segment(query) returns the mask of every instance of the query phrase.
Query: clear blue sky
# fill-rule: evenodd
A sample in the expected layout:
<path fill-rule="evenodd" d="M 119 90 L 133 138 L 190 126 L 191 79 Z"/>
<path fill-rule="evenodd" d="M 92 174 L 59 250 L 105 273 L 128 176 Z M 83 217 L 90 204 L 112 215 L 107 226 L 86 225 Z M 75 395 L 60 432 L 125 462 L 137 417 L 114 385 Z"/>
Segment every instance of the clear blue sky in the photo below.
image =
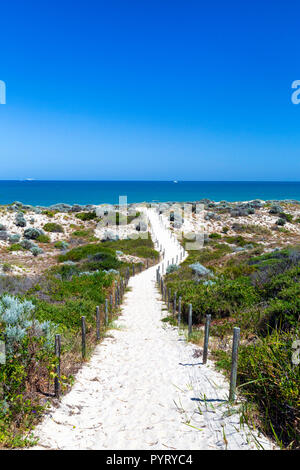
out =
<path fill-rule="evenodd" d="M 156 0 L 124 0 L 28 1 L 21 0 L 1 3 L 0 51 L 0 79 L 7 83 L 7 105 L 0 105 L 0 150 L 1 164 L 0 179 L 34 178 L 39 179 L 162 179 L 213 180 L 300 180 L 300 106 L 291 103 L 291 83 L 300 78 L 300 54 L 299 1 L 259 0 L 246 1 Z"/>

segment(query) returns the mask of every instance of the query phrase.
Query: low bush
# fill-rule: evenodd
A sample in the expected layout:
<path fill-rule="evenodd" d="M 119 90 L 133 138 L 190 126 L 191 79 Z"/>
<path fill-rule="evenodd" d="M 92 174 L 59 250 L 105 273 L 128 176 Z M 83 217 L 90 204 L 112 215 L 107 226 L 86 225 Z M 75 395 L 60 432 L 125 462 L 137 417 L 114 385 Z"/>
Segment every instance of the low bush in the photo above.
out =
<path fill-rule="evenodd" d="M 89 244 L 74 248 L 66 253 L 67 254 L 60 255 L 58 258 L 60 262 L 69 261 L 79 261 L 87 258 L 98 253 L 107 253 L 113 255 L 115 250 L 110 249 L 106 247 L 104 243 L 96 244 Z"/>
<path fill-rule="evenodd" d="M 8 238 L 9 238 L 9 242 L 13 244 L 14 244 L 18 243 L 21 237 L 21 235 L 17 234 L 10 234 Z"/>
<path fill-rule="evenodd" d="M 154 249 L 154 245 L 151 238 L 149 234 L 147 234 L 147 238 L 125 239 L 114 241 L 106 241 L 102 243 L 102 246 L 108 248 L 112 248 L 115 250 L 121 251 L 126 254 L 143 258 L 152 258 L 159 259 L 159 253 Z"/>
<path fill-rule="evenodd" d="M 42 215 L 45 215 L 51 218 L 55 216 L 54 215 L 56 214 L 56 211 L 47 210 L 43 210 L 42 213 Z"/>
<path fill-rule="evenodd" d="M 36 392 L 44 388 L 45 379 L 49 374 L 54 362 L 53 351 L 53 341 L 57 326 L 49 321 L 40 322 L 33 317 L 35 307 L 32 302 L 20 300 L 14 297 L 6 295 L 0 299 L 0 339 L 6 342 L 6 360 L 4 364 L 0 364 L 0 410 L 0 445 L 11 447 L 17 446 L 22 447 L 30 443 L 30 439 L 23 438 L 32 428 L 36 420 L 40 415 L 44 408 L 37 397 Z"/>
<path fill-rule="evenodd" d="M 60 224 L 56 223 L 48 222 L 50 223 L 46 223 L 43 228 L 46 232 L 63 233 L 64 231 L 63 227 Z"/>
<path fill-rule="evenodd" d="M 29 240 L 36 240 L 43 234 L 42 231 L 36 228 L 29 228 L 25 230 L 24 231 L 24 238 L 28 239 Z"/>
<path fill-rule="evenodd" d="M 214 351 L 217 361 L 217 366 L 229 373 L 231 362 L 229 345 L 234 325 L 240 327 L 242 340 L 239 354 L 238 375 L 238 390 L 259 413 L 255 418 L 261 429 L 275 439 L 280 446 L 291 448 L 300 448 L 300 416 L 299 365 L 292 363 L 293 341 L 299 337 L 300 313 L 300 246 L 291 246 L 262 254 L 263 246 L 254 247 L 250 252 L 245 250 L 226 260 L 215 271 L 215 275 L 209 285 L 201 281 L 195 282 L 186 264 L 201 261 L 210 265 L 219 258 L 218 247 L 214 244 L 198 252 L 190 252 L 188 257 L 177 271 L 166 275 L 165 280 L 167 288 L 171 288 L 171 296 L 175 292 L 182 297 L 182 319 L 187 322 L 187 305 L 192 302 L 193 310 L 193 319 L 195 323 L 202 323 L 206 314 L 212 314 L 211 335 L 216 338 L 219 349 Z M 244 244 L 244 238 L 230 237 L 226 241 Z"/>
<path fill-rule="evenodd" d="M 92 212 L 80 212 L 75 215 L 76 218 L 83 221 L 87 221 L 92 220 L 97 218 L 97 216 L 95 212 L 94 211 Z"/>
<path fill-rule="evenodd" d="M 292 223 L 293 219 L 293 216 L 290 214 L 283 212 L 282 211 L 279 215 L 281 219 L 283 219 L 287 222 Z"/>
<path fill-rule="evenodd" d="M 43 254 L 43 249 L 37 246 L 35 246 L 31 248 L 30 251 L 34 256 L 39 256 L 37 255 Z"/>
<path fill-rule="evenodd" d="M 69 243 L 68 243 L 65 241 L 57 241 L 54 245 L 54 247 L 62 250 L 67 250 L 65 249 L 69 248 Z"/>
<path fill-rule="evenodd" d="M 178 270 L 180 268 L 177 265 L 173 264 L 172 264 L 168 266 L 166 270 L 166 273 L 169 274 Z"/>
<path fill-rule="evenodd" d="M 85 238 L 92 235 L 92 232 L 89 230 L 77 230 L 72 233 L 72 237 L 73 236 L 81 238 Z"/>
<path fill-rule="evenodd" d="M 17 243 L 13 243 L 12 245 L 7 248 L 7 251 L 13 252 L 14 251 L 24 251 L 25 249 L 21 244 Z"/>
<path fill-rule="evenodd" d="M 213 234 L 212 232 L 209 236 L 209 238 L 214 239 L 220 239 L 223 237 L 218 233 L 213 232 Z"/>
<path fill-rule="evenodd" d="M 49 236 L 45 235 L 46 234 L 41 234 L 41 236 L 40 234 L 36 240 L 41 243 L 50 243 L 50 239 Z"/>
<path fill-rule="evenodd" d="M 225 241 L 230 244 L 234 244 L 240 247 L 243 247 L 249 243 L 248 241 L 244 239 L 241 235 L 236 236 L 228 237 L 228 236 L 224 238 Z"/>
<path fill-rule="evenodd" d="M 238 385 L 249 401 L 254 403 L 259 407 L 262 417 L 261 426 L 267 433 L 275 438 L 278 444 L 288 447 L 299 448 L 300 444 L 300 367 L 293 364 L 292 359 L 293 350 L 292 345 L 296 337 L 294 332 L 284 333 L 276 330 L 273 334 L 262 339 L 256 344 L 252 346 L 242 346 L 239 353 L 238 368 Z"/>

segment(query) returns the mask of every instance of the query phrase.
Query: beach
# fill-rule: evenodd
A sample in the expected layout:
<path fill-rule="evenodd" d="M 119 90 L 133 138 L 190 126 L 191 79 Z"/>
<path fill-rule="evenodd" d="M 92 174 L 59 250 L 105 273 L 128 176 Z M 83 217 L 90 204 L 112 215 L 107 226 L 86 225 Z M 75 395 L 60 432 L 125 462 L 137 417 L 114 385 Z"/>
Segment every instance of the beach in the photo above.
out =
<path fill-rule="evenodd" d="M 62 385 L 65 391 L 60 401 L 53 396 L 53 386 L 41 364 L 37 379 L 29 378 L 31 396 L 46 407 L 30 440 L 36 449 L 274 449 L 281 446 L 262 427 L 256 414 L 249 419 L 244 417 L 248 404 L 242 393 L 235 403 L 228 402 L 229 381 L 215 365 L 219 354 L 231 356 L 233 325 L 242 325 L 241 345 L 246 348 L 262 341 L 257 332 L 264 313 L 260 312 L 257 321 L 257 311 L 272 304 L 260 302 L 256 289 L 280 273 L 298 266 L 298 249 L 300 238 L 300 206 L 297 202 L 252 200 L 244 202 L 213 201 L 206 198 L 197 202 L 114 205 L 70 205 L 65 203 L 39 207 L 18 202 L 0 208 L 0 248 L 1 256 L 0 287 L 2 293 L 21 294 L 35 303 L 29 308 L 36 311 L 38 321 L 46 321 L 47 330 L 60 331 L 66 351 L 62 360 Z M 208 362 L 203 364 L 204 308 L 213 315 Z M 89 360 L 80 358 L 80 318 L 88 318 Z M 96 341 L 94 335 L 94 315 L 90 310 L 101 307 L 101 341 Z M 182 297 L 182 321 L 177 328 L 174 314 L 179 307 L 173 298 L 178 298 L 177 289 Z M 193 303 L 193 335 L 187 335 L 187 307 Z M 128 288 L 120 305 L 119 293 L 124 279 L 128 280 Z M 161 281 L 157 284 L 158 274 L 168 287 L 170 298 L 166 303 L 167 292 L 161 293 Z M 111 318 L 107 323 L 103 304 L 105 296 Z M 54 333 L 48 339 L 52 355 Z M 3 298 L 4 305 L 19 301 Z M 253 302 L 259 302 L 253 312 Z M 246 311 L 239 317 L 242 306 Z"/>

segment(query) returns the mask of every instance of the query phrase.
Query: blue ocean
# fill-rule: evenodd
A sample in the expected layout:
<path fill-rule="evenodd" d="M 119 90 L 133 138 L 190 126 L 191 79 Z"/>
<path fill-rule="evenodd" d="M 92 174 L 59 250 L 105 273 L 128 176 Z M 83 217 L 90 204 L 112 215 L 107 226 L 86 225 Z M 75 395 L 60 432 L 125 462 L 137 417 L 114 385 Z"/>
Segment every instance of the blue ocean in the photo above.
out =
<path fill-rule="evenodd" d="M 230 202 L 251 200 L 256 198 L 266 200 L 274 199 L 279 200 L 289 199 L 300 200 L 300 182 L 222 182 L 180 181 L 176 182 L 170 181 L 41 181 L 37 180 L 29 181 L 0 181 L 0 204 L 8 204 L 18 200 L 25 204 L 48 206 L 56 203 L 81 204 L 95 204 L 108 203 L 117 204 L 120 196 L 127 196 L 128 203 L 140 202 L 169 201 L 194 201 L 206 198 L 216 201 L 225 200 Z"/>

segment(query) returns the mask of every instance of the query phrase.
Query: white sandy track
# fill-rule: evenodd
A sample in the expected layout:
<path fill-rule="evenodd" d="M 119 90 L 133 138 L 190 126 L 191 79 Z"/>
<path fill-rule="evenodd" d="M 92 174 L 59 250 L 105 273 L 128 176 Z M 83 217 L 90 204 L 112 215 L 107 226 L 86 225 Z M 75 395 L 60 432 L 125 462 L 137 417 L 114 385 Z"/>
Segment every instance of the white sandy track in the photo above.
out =
<path fill-rule="evenodd" d="M 252 433 L 248 428 L 240 429 L 238 412 L 226 417 L 223 415 L 227 410 L 228 385 L 221 374 L 217 373 L 210 362 L 205 366 L 193 354 L 197 348 L 185 342 L 176 329 L 161 322 L 163 305 L 155 284 L 156 267 L 152 267 L 130 279 L 129 286 L 131 290 L 127 293 L 117 325 L 119 328 L 111 331 L 111 335 L 98 345 L 90 361 L 78 373 L 74 387 L 62 400 L 59 407 L 51 410 L 44 420 L 37 428 L 35 434 L 40 438 L 36 449 L 107 449 L 111 450 L 174 449 L 254 449 L 257 445 Z M 155 238 L 166 250 L 166 257 L 170 260 L 181 253 L 181 248 L 162 225 L 158 216 L 153 210 L 147 210 Z M 264 448 L 272 448 L 267 440 L 259 438 Z"/>

